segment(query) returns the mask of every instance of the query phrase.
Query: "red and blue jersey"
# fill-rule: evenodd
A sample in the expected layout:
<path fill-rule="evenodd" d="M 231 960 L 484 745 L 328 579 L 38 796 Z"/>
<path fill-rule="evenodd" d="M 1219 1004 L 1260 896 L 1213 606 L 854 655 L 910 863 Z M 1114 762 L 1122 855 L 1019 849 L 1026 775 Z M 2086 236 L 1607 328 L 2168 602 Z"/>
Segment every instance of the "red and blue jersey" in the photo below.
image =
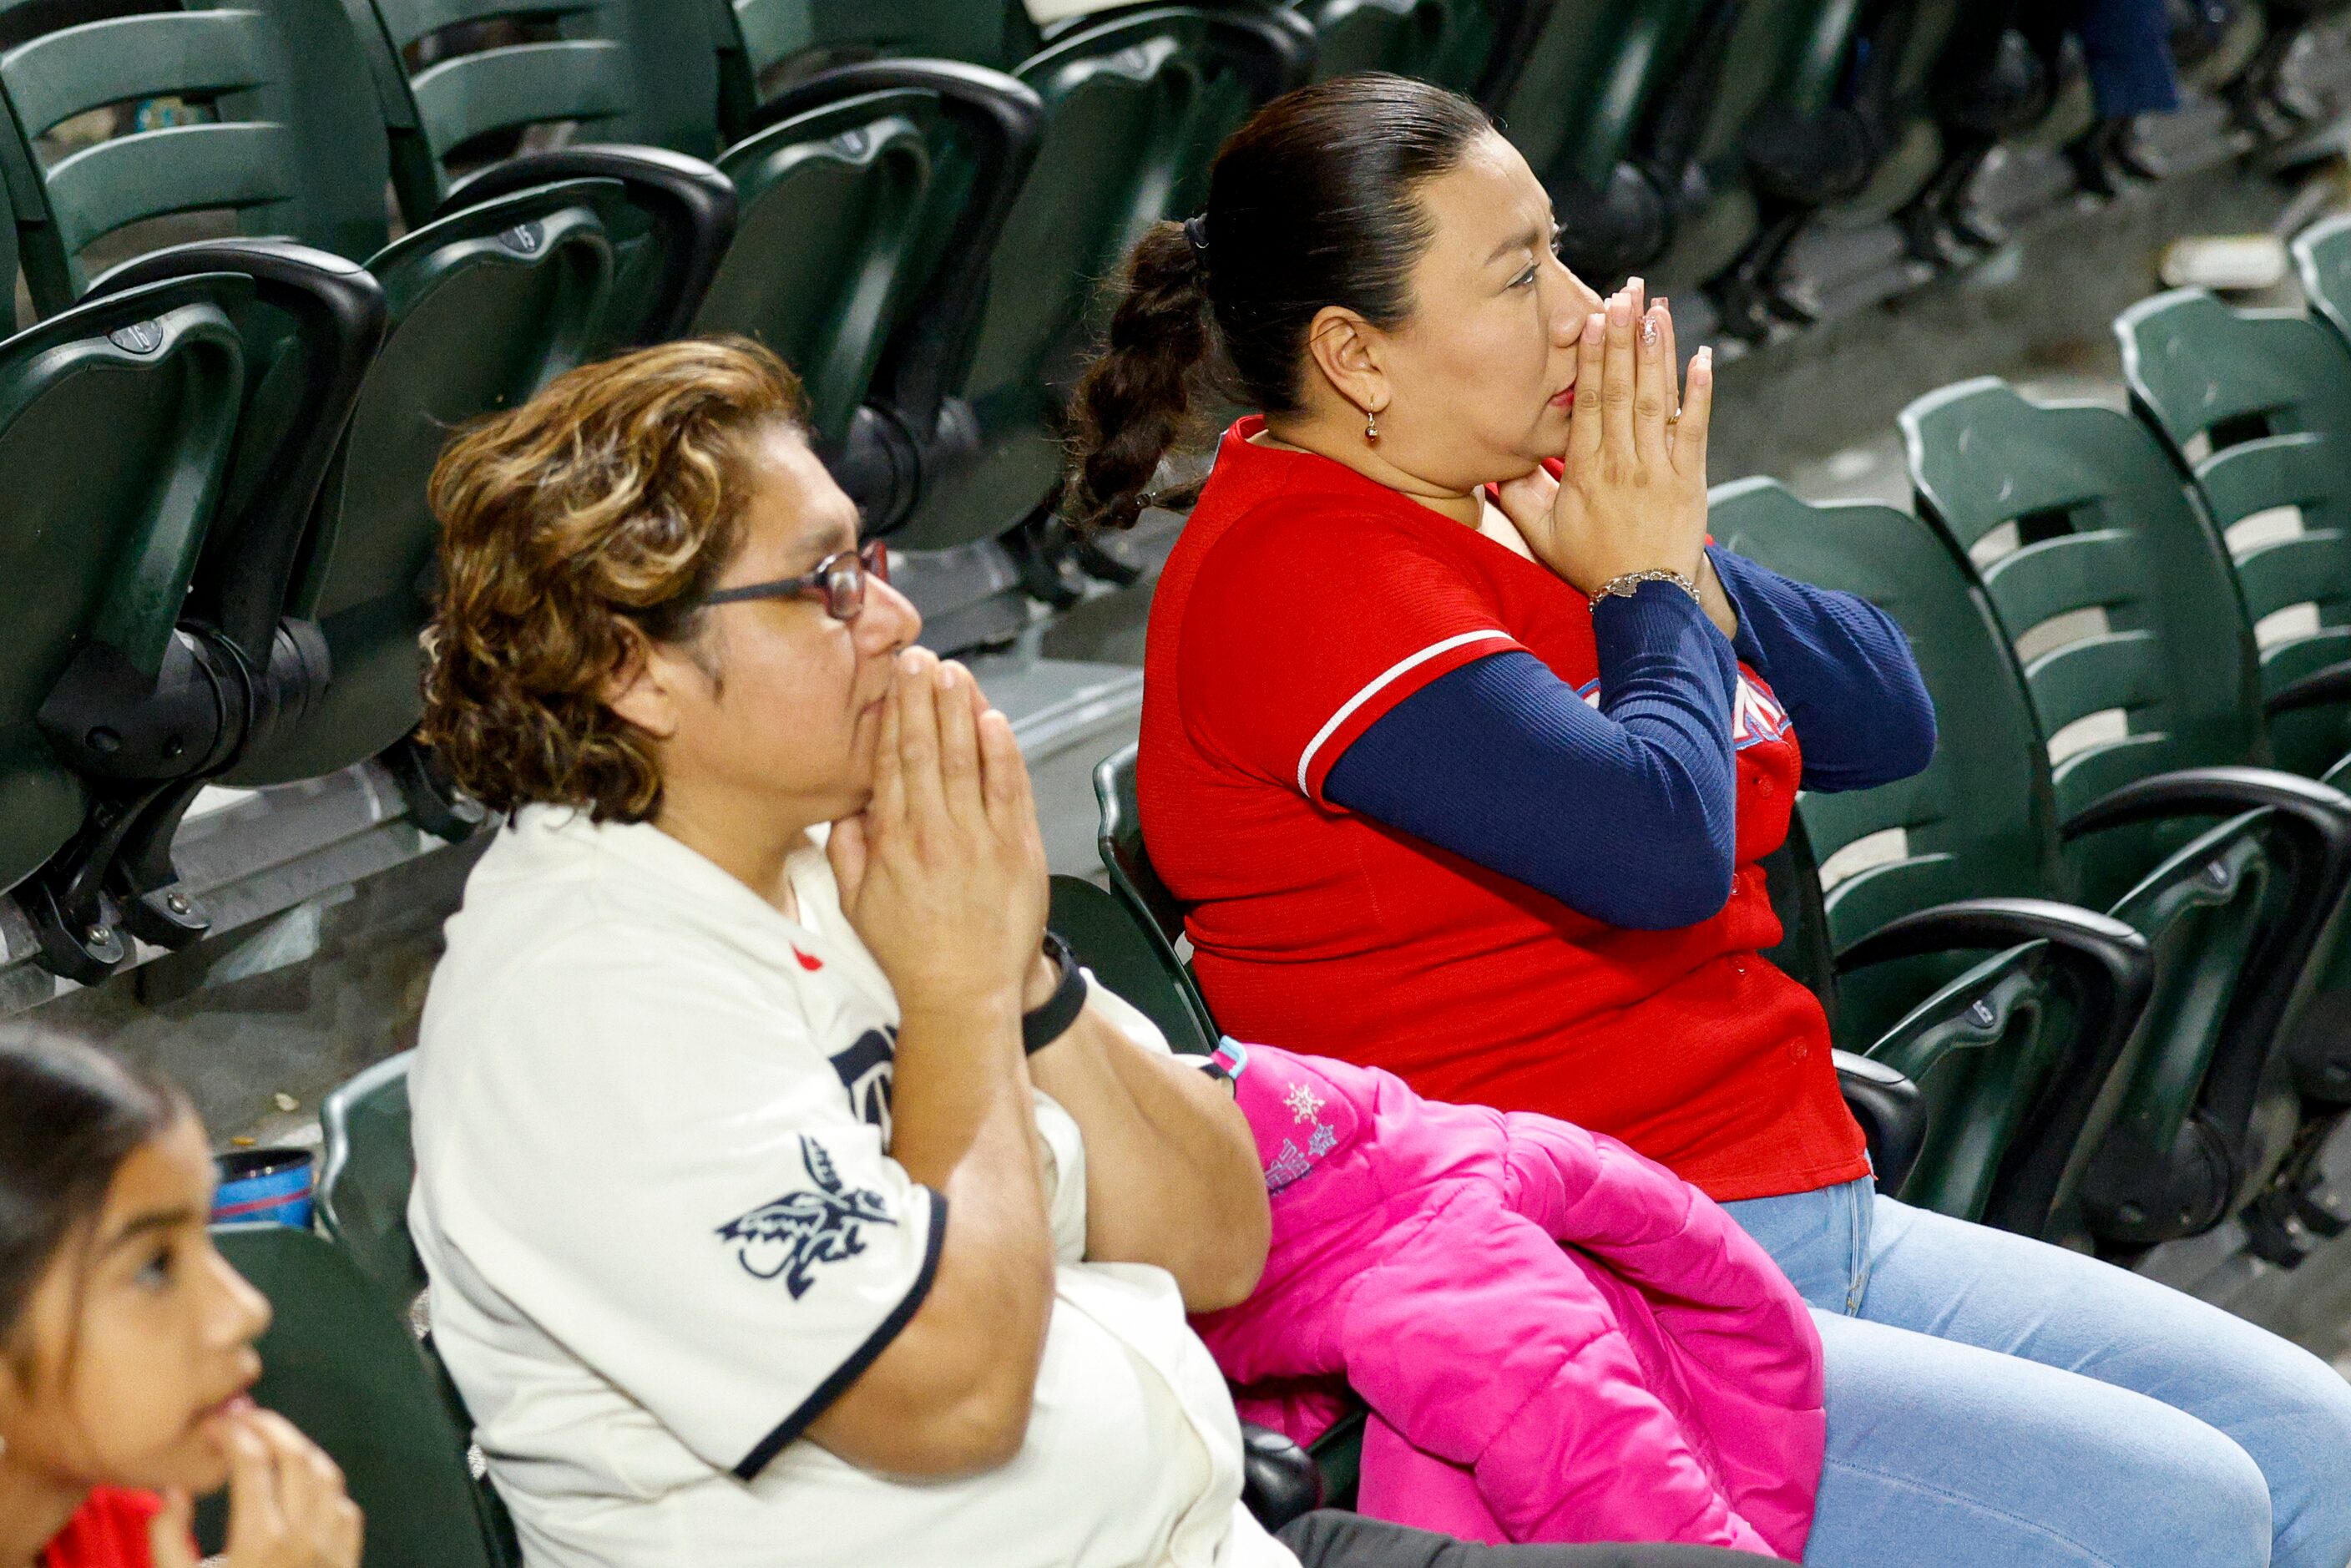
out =
<path fill-rule="evenodd" d="M 1843 1104 L 1821 1009 L 1809 992 L 1758 955 L 1782 936 L 1758 862 L 1782 842 L 1804 764 L 1788 713 L 1767 680 L 1742 662 L 1734 702 L 1735 862 L 1728 902 L 1710 918 L 1667 931 L 1611 926 L 1518 881 L 1338 804 L 1323 792 L 1332 765 L 1374 724 L 1447 673 L 1501 652 L 1528 653 L 1569 685 L 1596 696 L 1600 668 L 1588 601 L 1541 565 L 1324 457 L 1249 444 L 1260 420 L 1235 425 L 1156 591 L 1149 634 L 1138 791 L 1155 866 L 1186 904 L 1197 975 L 1222 1029 L 1240 1038 L 1384 1068 L 1431 1098 L 1540 1112 L 1620 1137 L 1723 1200 L 1810 1189 L 1865 1174 L 1863 1138 Z"/>

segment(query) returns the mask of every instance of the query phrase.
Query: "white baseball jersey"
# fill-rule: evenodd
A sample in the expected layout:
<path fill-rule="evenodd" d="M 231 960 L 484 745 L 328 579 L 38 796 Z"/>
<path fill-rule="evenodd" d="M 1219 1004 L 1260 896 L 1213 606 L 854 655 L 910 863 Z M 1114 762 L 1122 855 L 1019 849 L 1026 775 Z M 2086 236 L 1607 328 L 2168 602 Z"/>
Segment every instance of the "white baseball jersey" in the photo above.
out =
<path fill-rule="evenodd" d="M 904 1485 L 848 1464 L 799 1435 L 888 1344 L 924 1301 L 953 1214 L 889 1156 L 890 1094 L 898 1008 L 879 967 L 848 925 L 820 846 L 795 854 L 789 868 L 802 917 L 796 922 L 658 828 L 533 807 L 497 837 L 472 874 L 428 998 L 412 1087 L 418 1172 L 410 1220 L 431 1276 L 431 1324 L 534 1568 L 766 1568 L 780 1564 L 1295 1568 L 1239 1504 L 1241 1445 L 1229 1396 L 1164 1270 L 1083 1261 L 1085 1149 L 1075 1121 L 1040 1093 L 1038 1107 L 1058 1260 L 1057 1293 L 1025 1446 L 1008 1467 L 967 1479 Z M 1097 988 L 1095 996 L 1139 1040 L 1166 1048 L 1142 1015 Z"/>

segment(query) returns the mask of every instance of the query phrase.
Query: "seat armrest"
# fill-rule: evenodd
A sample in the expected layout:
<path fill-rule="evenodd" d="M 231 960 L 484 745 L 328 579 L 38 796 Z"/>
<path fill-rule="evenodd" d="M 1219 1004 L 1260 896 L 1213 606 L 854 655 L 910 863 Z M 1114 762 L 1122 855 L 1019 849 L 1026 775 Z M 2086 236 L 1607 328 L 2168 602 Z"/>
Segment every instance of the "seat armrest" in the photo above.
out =
<path fill-rule="evenodd" d="M 653 223 L 660 258 L 658 274 L 635 321 L 615 322 L 607 338 L 616 349 L 668 341 L 685 335 L 735 235 L 738 209 L 733 183 L 707 162 L 663 149 L 638 145 L 583 144 L 522 153 L 485 167 L 455 185 L 434 214 L 436 219 L 515 193 L 572 179 L 606 179 L 619 182 L 631 204 Z"/>
<path fill-rule="evenodd" d="M 1837 1050 L 1833 1054 L 1845 1102 L 1863 1131 L 1879 1189 L 1890 1194 L 1899 1190 L 1922 1150 L 1927 1130 L 1926 1104 L 1917 1084 L 1895 1069 L 1855 1054 Z"/>
<path fill-rule="evenodd" d="M 2144 936 L 2122 920 L 2077 906 L 2032 898 L 1985 898 L 1932 906 L 1892 922 L 1837 955 L 1838 973 L 1931 953 L 1976 948 L 2008 948 L 2035 942 L 2046 944 L 2043 961 L 2070 980 L 2074 1014 L 2073 1033 L 2054 1077 L 2018 1131 L 1989 1222 L 2036 1235 L 2095 1098 L 2152 1000 L 2155 977 L 2154 953 Z"/>
<path fill-rule="evenodd" d="M 2264 700 L 2264 714 L 2269 716 L 2306 708 L 2351 703 L 2351 660 L 2327 665 L 2297 678 Z"/>
<path fill-rule="evenodd" d="M 2074 905 L 2035 898 L 1985 898 L 1949 903 L 1903 916 L 1846 947 L 1835 956 L 1839 975 L 1880 963 L 1934 953 L 1973 948 L 1997 949 L 2035 941 L 2049 942 L 2059 963 L 2074 976 L 2081 988 L 2085 1010 L 2110 1027 L 2132 1028 L 2152 994 L 2154 958 L 2145 937 L 2122 920 Z"/>
<path fill-rule="evenodd" d="M 2231 1141 L 2244 1137 L 2262 1091 L 2263 1078 L 2306 971 L 2351 887 L 2351 798 L 2327 785 L 2273 769 L 2245 766 L 2181 769 L 2126 784 L 2086 808 L 2063 827 L 2067 839 L 2104 828 L 2175 817 L 2226 817 L 2265 810 L 2272 829 L 2271 852 L 2285 888 L 2284 904 L 2243 960 L 2223 1026 L 2225 1032 L 2199 1090 L 2199 1114 Z"/>
<path fill-rule="evenodd" d="M 1305 1449 L 1285 1435 L 1245 1421 L 1241 1426 L 1243 1444 L 1244 1503 L 1269 1533 L 1322 1505 L 1322 1479 L 1318 1468 Z"/>
<path fill-rule="evenodd" d="M 2092 832 L 2126 824 L 2188 816 L 2229 816 L 2261 808 L 2273 809 L 2351 848 L 2351 798 L 2330 787 L 2276 769 L 2239 765 L 2182 769 L 2146 778 L 2123 786 L 2090 804 L 2062 825 L 2062 836 L 2069 841 Z"/>

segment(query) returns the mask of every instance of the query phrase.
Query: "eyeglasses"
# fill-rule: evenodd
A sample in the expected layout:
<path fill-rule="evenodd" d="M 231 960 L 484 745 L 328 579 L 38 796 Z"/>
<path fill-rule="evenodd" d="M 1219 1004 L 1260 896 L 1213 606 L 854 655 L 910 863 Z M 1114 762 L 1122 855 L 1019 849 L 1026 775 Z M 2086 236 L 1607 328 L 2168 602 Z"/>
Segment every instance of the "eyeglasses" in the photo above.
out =
<path fill-rule="evenodd" d="M 811 572 L 797 577 L 715 591 L 698 597 L 695 603 L 704 605 L 768 599 L 820 598 L 832 619 L 846 622 L 853 620 L 864 606 L 868 580 L 888 581 L 887 548 L 882 540 L 870 540 L 855 549 L 839 551 L 820 560 Z"/>

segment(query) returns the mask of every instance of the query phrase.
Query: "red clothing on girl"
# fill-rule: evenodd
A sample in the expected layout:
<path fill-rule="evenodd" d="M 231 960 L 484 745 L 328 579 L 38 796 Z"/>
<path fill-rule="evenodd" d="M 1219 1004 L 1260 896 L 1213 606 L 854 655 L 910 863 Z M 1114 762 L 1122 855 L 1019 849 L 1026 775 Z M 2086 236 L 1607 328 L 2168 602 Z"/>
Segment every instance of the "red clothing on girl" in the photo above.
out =
<path fill-rule="evenodd" d="M 1251 415 L 1226 434 L 1214 471 L 1156 587 L 1149 630 L 1137 789 L 1154 866 L 1184 903 L 1199 980 L 1222 1028 L 1238 1037 L 1392 1071 L 1428 1099 L 1544 1113 L 1619 1138 L 1722 1201 L 1813 1189 L 1866 1174 L 1864 1137 L 1842 1101 L 1823 1014 L 1809 991 L 1758 955 L 1782 936 L 1758 862 L 1782 843 L 1802 768 L 1796 739 L 1767 685 L 1743 664 L 1737 709 L 1737 869 L 1728 905 L 1711 920 L 1674 931 L 1612 928 L 1510 879 L 1337 806 L 1321 792 L 1329 769 L 1353 741 L 1408 695 L 1453 669 L 1491 653 L 1520 648 L 1587 693 L 1599 677 L 1587 601 L 1539 564 L 1326 458 L 1249 444 L 1263 421 Z"/>
<path fill-rule="evenodd" d="M 51 1541 L 42 1555 L 42 1568 L 152 1568 L 152 1522 L 162 1511 L 162 1500 L 150 1493 L 101 1487 L 94 1490 L 59 1534 Z"/>

